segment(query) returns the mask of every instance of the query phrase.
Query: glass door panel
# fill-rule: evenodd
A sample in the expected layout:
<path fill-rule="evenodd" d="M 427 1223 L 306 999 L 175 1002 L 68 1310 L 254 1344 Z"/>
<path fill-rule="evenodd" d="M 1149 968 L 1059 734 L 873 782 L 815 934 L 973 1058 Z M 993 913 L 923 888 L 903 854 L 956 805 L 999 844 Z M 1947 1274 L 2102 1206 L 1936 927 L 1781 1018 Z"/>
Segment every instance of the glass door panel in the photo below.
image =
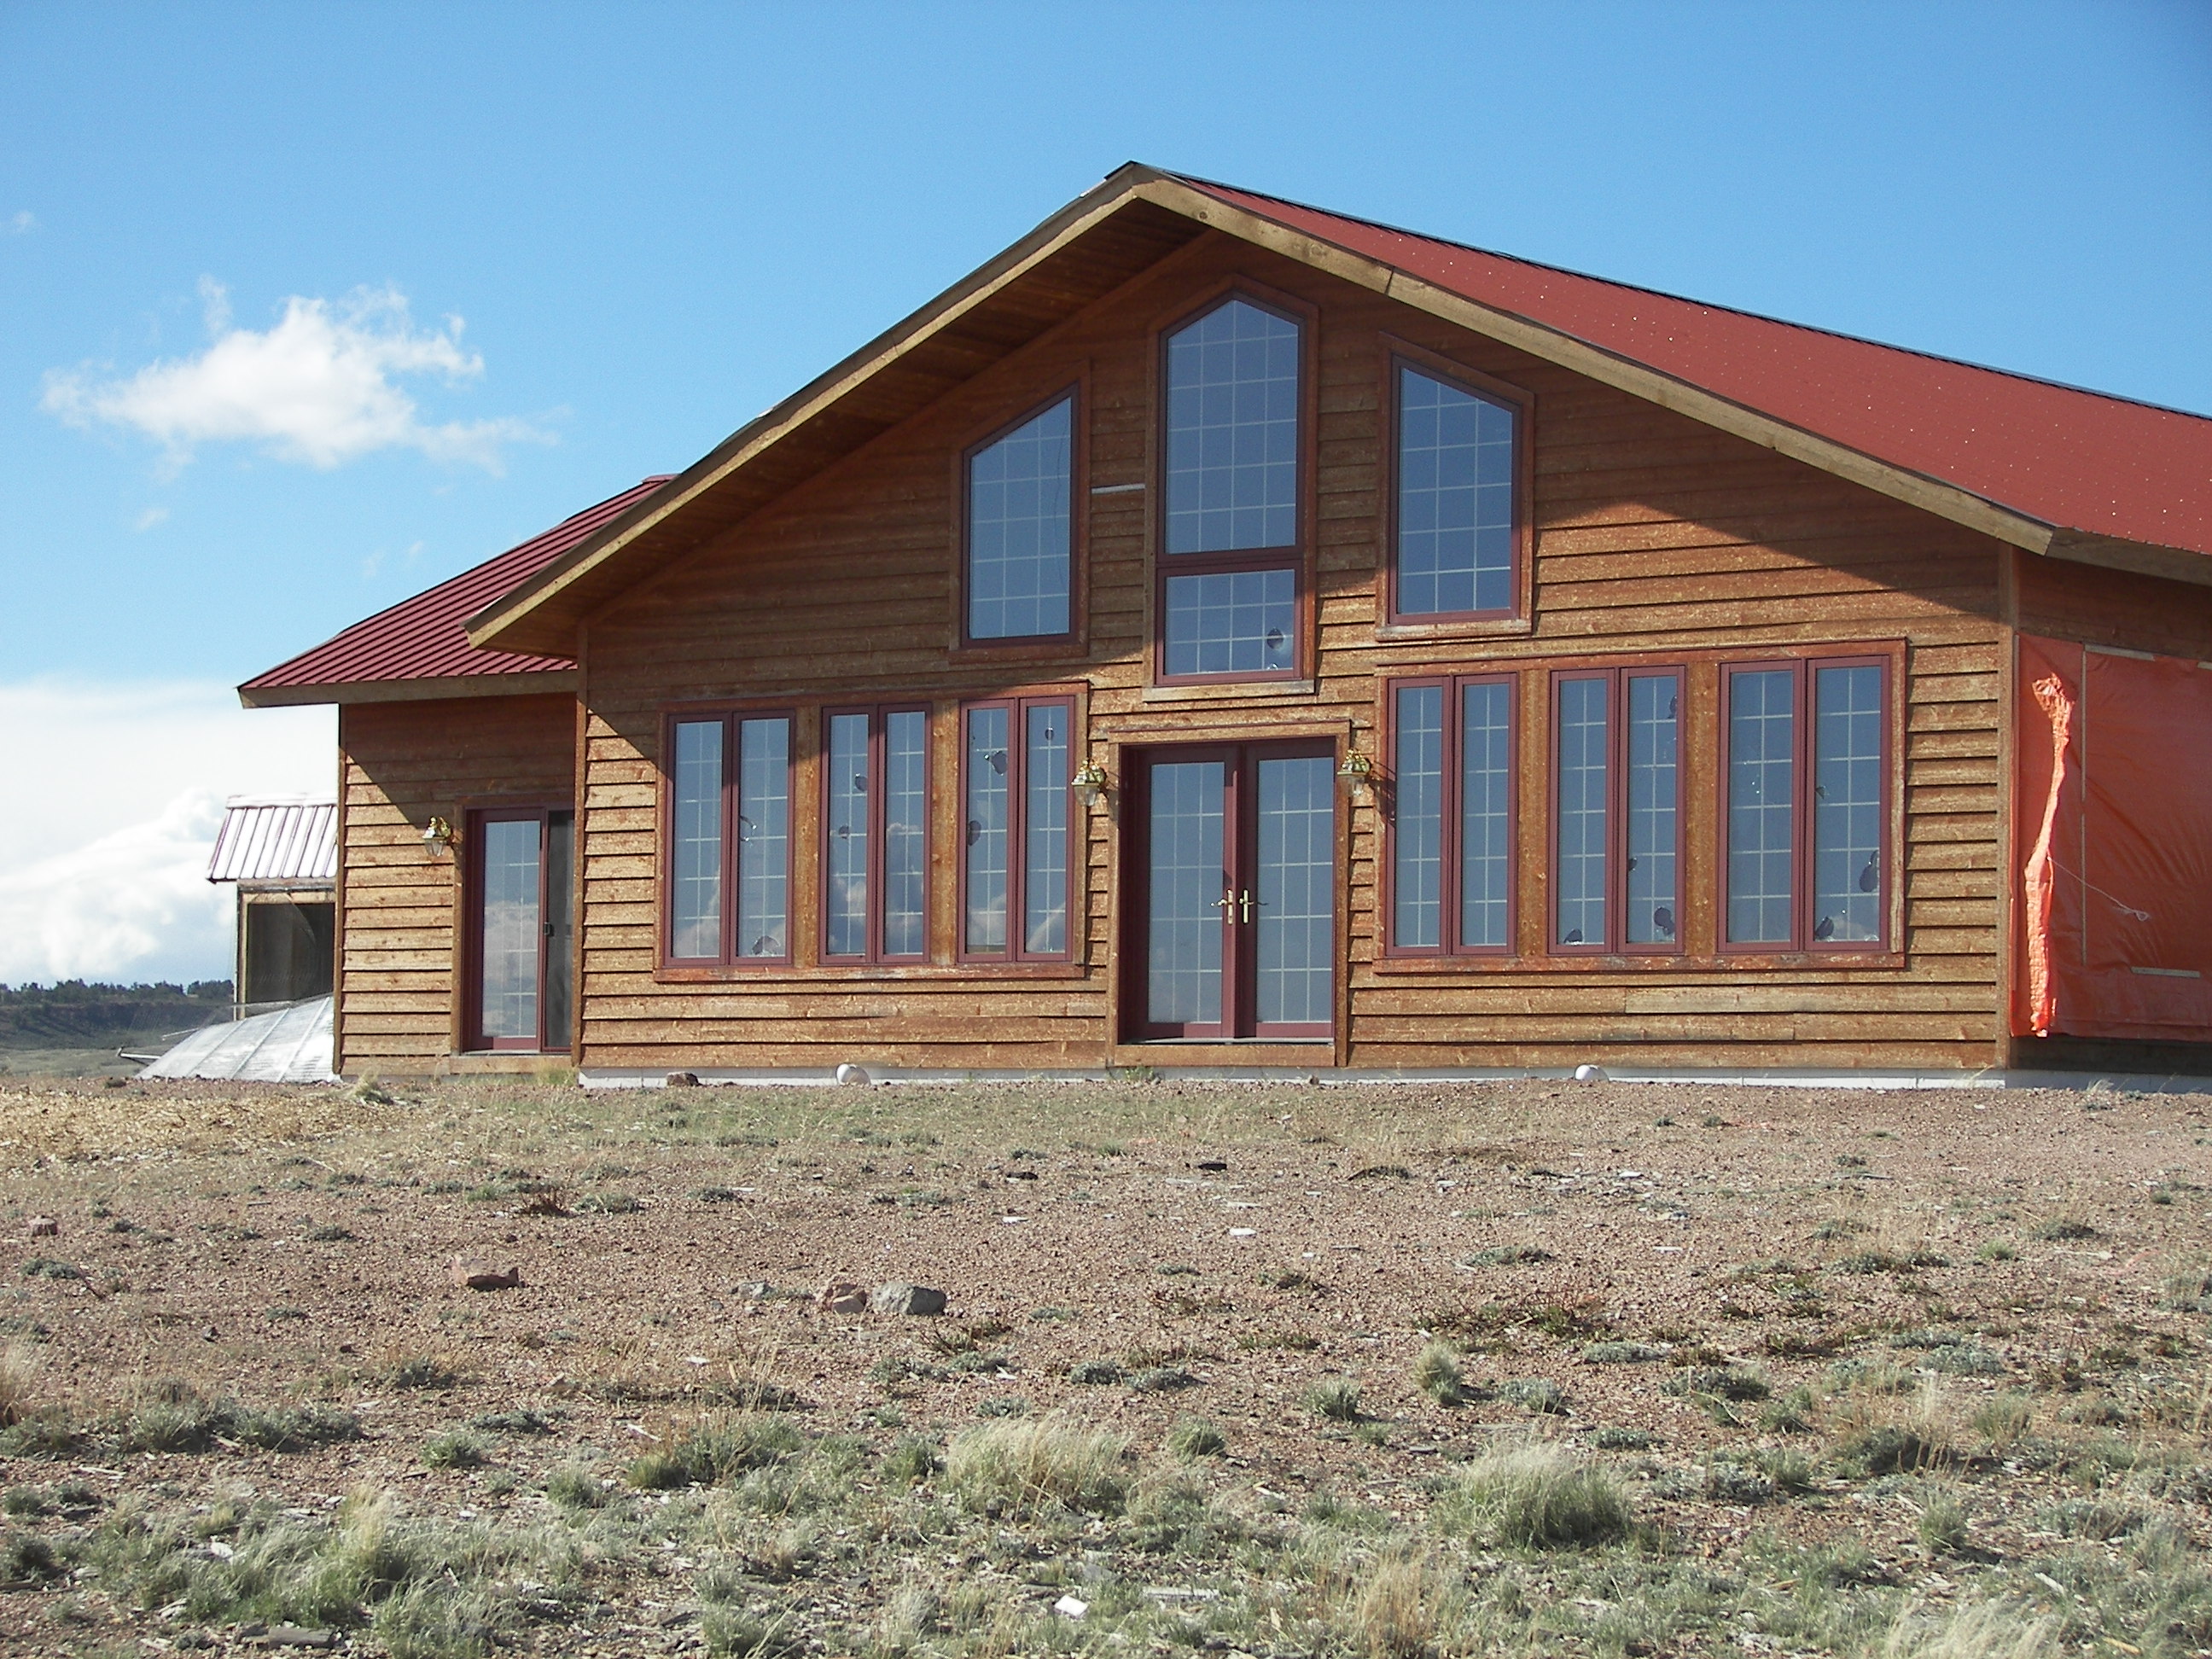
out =
<path fill-rule="evenodd" d="M 537 1048 L 539 1045 L 539 1003 L 543 955 L 541 928 L 542 869 L 541 820 L 534 815 L 527 818 L 486 821 L 482 826 L 479 884 L 480 994 L 478 1015 L 481 1036 L 486 1047 Z"/>
<path fill-rule="evenodd" d="M 1334 761 L 1328 754 L 1258 759 L 1256 860 L 1253 880 L 1255 976 L 1254 1006 L 1255 1031 L 1267 1035 L 1327 1035 L 1332 1026 L 1334 998 Z"/>
<path fill-rule="evenodd" d="M 1334 1031 L 1337 849 L 1333 751 L 1310 744 L 1164 751 L 1136 759 L 1143 794 L 1137 855 L 1146 892 L 1137 921 L 1145 934 L 1132 954 L 1140 967 L 1136 1034 L 1149 1038 L 1327 1037 Z"/>
<path fill-rule="evenodd" d="M 1153 763 L 1149 775 L 1147 951 L 1145 956 L 1146 1029 L 1163 1035 L 1221 1035 L 1224 1002 L 1224 895 L 1229 890 L 1225 836 L 1228 770 L 1223 760 Z"/>
<path fill-rule="evenodd" d="M 554 811 L 548 814 L 545 828 L 543 945 L 543 1048 L 552 1051 L 570 1048 L 573 1011 L 573 936 L 571 902 L 574 869 L 574 814 L 568 811 Z"/>

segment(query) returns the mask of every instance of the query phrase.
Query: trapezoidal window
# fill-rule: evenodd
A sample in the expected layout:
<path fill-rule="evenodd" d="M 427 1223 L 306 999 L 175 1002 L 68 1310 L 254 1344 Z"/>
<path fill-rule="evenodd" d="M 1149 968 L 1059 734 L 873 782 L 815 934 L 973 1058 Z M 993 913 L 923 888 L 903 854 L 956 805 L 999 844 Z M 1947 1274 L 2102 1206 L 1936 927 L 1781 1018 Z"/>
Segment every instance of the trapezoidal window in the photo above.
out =
<path fill-rule="evenodd" d="M 1505 617 L 1516 609 L 1520 505 L 1517 501 L 1521 411 L 1513 404 L 1400 359 L 1394 359 L 1396 452 L 1392 613 L 1398 619 L 1425 622 Z"/>
<path fill-rule="evenodd" d="M 1511 949 L 1514 927 L 1516 680 L 1505 675 L 1395 682 L 1390 691 L 1391 740 L 1389 949 L 1391 954 L 1498 953 Z"/>
<path fill-rule="evenodd" d="M 964 708 L 962 758 L 964 842 L 961 868 L 963 957 L 976 960 L 1066 960 L 1070 954 L 1072 699 L 1007 699 Z"/>
<path fill-rule="evenodd" d="M 669 726 L 666 959 L 673 964 L 790 962 L 792 717 L 780 714 L 672 720 Z"/>
<path fill-rule="evenodd" d="M 1168 334 L 1164 339 L 1165 466 L 1158 596 L 1160 678 L 1189 680 L 1294 678 L 1298 671 L 1303 550 L 1301 494 L 1302 329 L 1297 319 L 1245 298 L 1231 296 Z"/>
<path fill-rule="evenodd" d="M 1684 674 L 1677 667 L 1561 672 L 1553 676 L 1554 833 L 1551 950 L 1556 952 L 1668 953 L 1680 950 L 1682 843 L 1680 714 Z"/>
<path fill-rule="evenodd" d="M 880 708 L 824 711 L 823 717 L 823 959 L 885 962 L 927 957 L 928 712 L 925 708 Z"/>
<path fill-rule="evenodd" d="M 1889 722 L 1888 663 L 1881 658 L 1728 665 L 1723 670 L 1726 754 L 1724 948 L 1756 951 L 1885 949 L 1891 860 L 1887 828 Z"/>
<path fill-rule="evenodd" d="M 1042 410 L 969 453 L 965 465 L 965 635 L 970 642 L 1066 638 L 1073 634 L 1073 559 L 1071 500 L 1075 394 L 1071 391 Z"/>

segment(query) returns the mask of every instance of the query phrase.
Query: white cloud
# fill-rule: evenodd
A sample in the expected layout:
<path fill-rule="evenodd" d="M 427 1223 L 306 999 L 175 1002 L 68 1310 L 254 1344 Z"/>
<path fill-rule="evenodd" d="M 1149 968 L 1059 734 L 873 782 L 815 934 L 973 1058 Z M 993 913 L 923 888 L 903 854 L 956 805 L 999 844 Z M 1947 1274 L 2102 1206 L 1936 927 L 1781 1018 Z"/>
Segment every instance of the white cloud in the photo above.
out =
<path fill-rule="evenodd" d="M 46 680 L 0 685 L 0 775 L 9 778 L 11 810 L 0 815 L 0 984 L 69 977 L 125 980 L 228 978 L 232 959 L 229 891 L 204 879 L 224 796 L 234 793 L 330 793 L 335 786 L 335 720 L 327 708 L 244 711 L 229 687 L 202 683 L 128 684 Z"/>
<path fill-rule="evenodd" d="M 39 222 L 31 211 L 25 210 L 15 212 L 8 222 L 8 230 L 14 234 L 27 234 L 38 228 Z"/>
<path fill-rule="evenodd" d="M 166 507 L 149 507 L 140 512 L 134 521 L 134 527 L 137 532 L 143 532 L 155 527 L 167 520 L 171 511 Z"/>
<path fill-rule="evenodd" d="M 339 301 L 292 296 L 279 319 L 264 332 L 233 325 L 226 289 L 205 278 L 200 288 L 211 344 L 198 356 L 158 362 L 122 379 L 99 380 L 87 368 L 48 373 L 41 405 L 73 426 L 107 423 L 136 430 L 163 445 L 169 469 L 181 468 L 201 442 L 254 442 L 281 459 L 327 470 L 380 450 L 410 447 L 439 461 L 471 463 L 497 472 L 506 444 L 550 441 L 550 434 L 515 418 L 428 424 L 400 380 L 429 375 L 453 386 L 482 376 L 483 359 L 461 348 L 462 319 L 450 316 L 440 330 L 419 329 L 398 289 L 362 289 Z"/>

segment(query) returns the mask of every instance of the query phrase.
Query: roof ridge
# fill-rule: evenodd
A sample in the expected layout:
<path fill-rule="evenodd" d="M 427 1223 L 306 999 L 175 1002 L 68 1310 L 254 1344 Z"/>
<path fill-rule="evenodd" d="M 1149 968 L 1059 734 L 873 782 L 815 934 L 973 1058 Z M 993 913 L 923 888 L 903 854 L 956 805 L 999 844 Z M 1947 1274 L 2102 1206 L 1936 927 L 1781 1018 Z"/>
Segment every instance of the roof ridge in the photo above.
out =
<path fill-rule="evenodd" d="M 1244 186 L 1186 173 L 1171 173 L 1180 182 L 1281 204 L 1420 241 L 1459 250 L 1637 294 L 1929 361 L 2211 423 L 2212 414 L 2000 367 L 1925 349 L 1882 340 L 1610 277 L 1455 240 Z"/>

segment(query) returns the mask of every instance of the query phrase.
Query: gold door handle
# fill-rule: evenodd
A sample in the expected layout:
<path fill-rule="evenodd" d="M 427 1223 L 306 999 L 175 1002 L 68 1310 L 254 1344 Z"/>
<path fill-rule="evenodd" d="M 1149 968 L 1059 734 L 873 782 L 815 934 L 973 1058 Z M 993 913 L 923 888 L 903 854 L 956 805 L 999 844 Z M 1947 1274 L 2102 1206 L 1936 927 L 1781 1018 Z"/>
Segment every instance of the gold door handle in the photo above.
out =
<path fill-rule="evenodd" d="M 1224 891 L 1224 896 L 1211 902 L 1213 908 L 1223 908 L 1233 921 L 1237 900 L 1233 891 Z"/>
<path fill-rule="evenodd" d="M 1243 893 L 1241 899 L 1243 921 L 1249 924 L 1252 920 L 1254 902 L 1251 892 L 1248 890 Z"/>

